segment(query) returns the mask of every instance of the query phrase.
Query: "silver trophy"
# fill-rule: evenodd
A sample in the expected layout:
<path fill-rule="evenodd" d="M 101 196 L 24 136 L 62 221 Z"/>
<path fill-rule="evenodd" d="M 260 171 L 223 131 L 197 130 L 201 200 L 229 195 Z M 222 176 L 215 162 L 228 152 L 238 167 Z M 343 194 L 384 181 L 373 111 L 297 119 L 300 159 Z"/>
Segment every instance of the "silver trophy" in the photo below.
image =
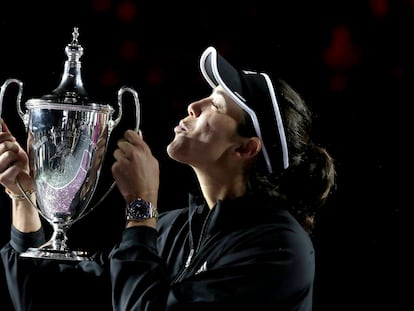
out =
<path fill-rule="evenodd" d="M 80 58 L 84 50 L 78 42 L 78 29 L 74 28 L 71 43 L 66 46 L 65 51 L 67 56 L 61 81 L 58 87 L 50 94 L 37 99 L 30 99 L 25 103 L 26 111 L 22 110 L 21 100 L 23 88 L 22 81 L 15 79 L 7 79 L 1 88 L 0 99 L 0 118 L 1 116 L 3 99 L 7 86 L 15 82 L 19 87 L 16 103 L 18 113 L 25 125 L 28 137 L 27 151 L 29 156 L 30 166 L 36 189 L 36 203 L 32 202 L 28 196 L 26 197 L 53 228 L 53 234 L 48 242 L 37 248 L 30 248 L 20 255 L 24 257 L 77 261 L 90 259 L 88 252 L 83 250 L 72 250 L 67 247 L 67 231 L 71 225 L 91 212 L 109 193 L 115 185 L 115 181 L 96 204 L 92 205 L 90 203 L 97 186 L 110 135 L 112 131 L 120 122 L 122 115 L 122 103 L 124 92 L 132 93 L 135 105 L 135 115 L 136 123 L 135 130 L 139 131 L 140 115 L 140 106 L 137 94 L 132 88 L 123 87 L 118 90 L 118 112 L 114 119 L 115 111 L 110 105 L 90 102 L 82 83 Z M 17 180 L 20 189 L 24 192 Z"/>

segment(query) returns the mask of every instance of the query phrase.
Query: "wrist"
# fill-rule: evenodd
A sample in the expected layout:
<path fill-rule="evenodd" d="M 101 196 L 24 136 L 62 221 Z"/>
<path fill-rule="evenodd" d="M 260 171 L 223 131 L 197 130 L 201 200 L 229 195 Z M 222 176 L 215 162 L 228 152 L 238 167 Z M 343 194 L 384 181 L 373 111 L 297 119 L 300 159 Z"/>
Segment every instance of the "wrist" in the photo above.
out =
<path fill-rule="evenodd" d="M 34 189 L 30 189 L 26 191 L 18 193 L 15 193 L 10 190 L 11 189 L 5 188 L 5 191 L 12 200 L 16 201 L 20 201 L 27 200 L 27 198 L 31 199 L 32 194 L 36 193 Z"/>

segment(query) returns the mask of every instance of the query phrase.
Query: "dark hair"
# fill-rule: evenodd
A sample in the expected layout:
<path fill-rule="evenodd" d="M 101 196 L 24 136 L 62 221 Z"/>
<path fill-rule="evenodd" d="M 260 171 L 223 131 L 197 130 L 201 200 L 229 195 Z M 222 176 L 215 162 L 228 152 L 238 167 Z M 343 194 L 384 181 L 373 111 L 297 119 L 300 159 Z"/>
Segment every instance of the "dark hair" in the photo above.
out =
<path fill-rule="evenodd" d="M 271 175 L 263 173 L 259 166 L 263 164 L 258 160 L 249 171 L 249 186 L 252 190 L 261 192 L 265 195 L 277 198 L 285 202 L 286 206 L 308 232 L 311 233 L 314 227 L 314 218 L 316 210 L 325 203 L 335 184 L 336 173 L 333 159 L 326 149 L 314 143 L 310 136 L 312 128 L 312 113 L 299 94 L 283 80 L 279 79 L 274 82 L 280 111 L 283 119 L 289 154 L 289 167 L 282 171 L 275 172 Z M 239 133 L 244 136 L 256 136 L 248 114 L 246 113 L 245 122 L 239 125 Z"/>

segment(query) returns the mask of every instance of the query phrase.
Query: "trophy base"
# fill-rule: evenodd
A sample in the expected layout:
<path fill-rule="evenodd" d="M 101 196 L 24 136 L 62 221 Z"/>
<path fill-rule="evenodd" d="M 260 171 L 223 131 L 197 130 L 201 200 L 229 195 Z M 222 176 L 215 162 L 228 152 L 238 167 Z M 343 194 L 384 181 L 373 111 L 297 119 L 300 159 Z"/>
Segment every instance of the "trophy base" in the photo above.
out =
<path fill-rule="evenodd" d="M 55 260 L 62 261 L 87 261 L 91 260 L 91 259 L 87 252 L 78 250 L 76 251 L 62 250 L 57 250 L 41 248 L 29 248 L 24 252 L 20 254 L 20 257 L 29 258 L 35 258 Z"/>

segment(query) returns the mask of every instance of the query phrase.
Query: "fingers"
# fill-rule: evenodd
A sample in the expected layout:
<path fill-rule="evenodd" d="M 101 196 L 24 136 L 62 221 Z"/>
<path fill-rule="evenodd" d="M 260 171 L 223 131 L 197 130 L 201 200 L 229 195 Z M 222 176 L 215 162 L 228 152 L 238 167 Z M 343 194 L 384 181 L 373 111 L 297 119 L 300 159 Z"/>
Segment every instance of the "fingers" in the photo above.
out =
<path fill-rule="evenodd" d="M 11 134 L 9 133 L 11 132 L 4 132 L 6 131 L 2 132 L 0 130 L 0 143 L 2 143 L 8 141 L 12 142 L 16 142 L 16 138 Z M 7 130 L 7 128 L 2 128 L 5 130 Z"/>
<path fill-rule="evenodd" d="M 3 119 L 2 117 L 1 120 L 1 128 L 0 132 L 3 132 L 10 133 L 10 131 L 8 127 L 7 126 L 7 125 Z"/>
<path fill-rule="evenodd" d="M 139 145 L 142 141 L 143 143 L 142 135 L 141 131 L 137 132 L 136 132 L 132 130 L 127 130 L 124 134 L 124 139 L 128 141 L 130 143 L 134 145 Z"/>
<path fill-rule="evenodd" d="M 127 130 L 124 134 L 124 137 L 118 140 L 117 145 L 120 150 L 123 154 L 123 156 L 129 157 L 134 151 L 137 146 L 140 150 L 145 150 L 147 147 L 146 143 L 144 142 L 140 133 L 131 130 Z M 117 153 L 120 157 L 122 154 Z"/>
<path fill-rule="evenodd" d="M 16 181 L 18 177 L 21 173 L 25 171 L 25 169 L 20 161 L 4 160 L 3 159 L 6 154 L 3 154 L 0 158 L 0 183 L 7 188 L 11 189 L 14 192 L 19 190 L 16 187 Z M 6 163 L 10 163 L 7 166 Z"/>
<path fill-rule="evenodd" d="M 125 162 L 126 165 L 131 165 L 131 162 L 140 162 L 145 161 L 146 156 L 152 156 L 151 150 L 142 137 L 142 133 L 140 130 L 136 131 L 128 130 L 124 133 L 124 137 L 118 140 L 117 145 L 118 148 L 112 153 L 116 161 L 120 161 Z"/>
<path fill-rule="evenodd" d="M 15 140 L 9 139 L 5 139 L 7 138 L 6 136 L 7 134 L 3 135 L 0 135 L 0 155 L 4 153 L 9 152 L 18 153 L 20 149 L 18 144 L 17 144 Z"/>
<path fill-rule="evenodd" d="M 0 173 L 3 173 L 7 171 L 15 162 L 19 160 L 19 147 L 17 143 L 6 140 L 1 143 L 0 144 Z"/>
<path fill-rule="evenodd" d="M 16 143 L 9 141 L 4 141 L 0 143 L 0 170 L 2 166 L 6 167 L 10 166 L 10 164 L 17 160 L 18 160 L 18 154 L 20 149 L 18 145 Z"/>
<path fill-rule="evenodd" d="M 23 173 L 27 173 L 26 164 L 27 166 L 27 158 L 24 152 L 19 145 L 16 140 L 11 134 L 6 126 L 4 126 L 4 132 L 0 132 L 0 182 L 5 186 L 10 188 L 15 187 L 16 183 L 16 179 L 19 174 Z"/>
<path fill-rule="evenodd" d="M 127 160 L 127 155 L 122 151 L 123 150 L 119 148 L 117 149 L 113 152 L 113 155 L 116 161 Z M 119 147 L 119 142 L 118 145 Z"/>

